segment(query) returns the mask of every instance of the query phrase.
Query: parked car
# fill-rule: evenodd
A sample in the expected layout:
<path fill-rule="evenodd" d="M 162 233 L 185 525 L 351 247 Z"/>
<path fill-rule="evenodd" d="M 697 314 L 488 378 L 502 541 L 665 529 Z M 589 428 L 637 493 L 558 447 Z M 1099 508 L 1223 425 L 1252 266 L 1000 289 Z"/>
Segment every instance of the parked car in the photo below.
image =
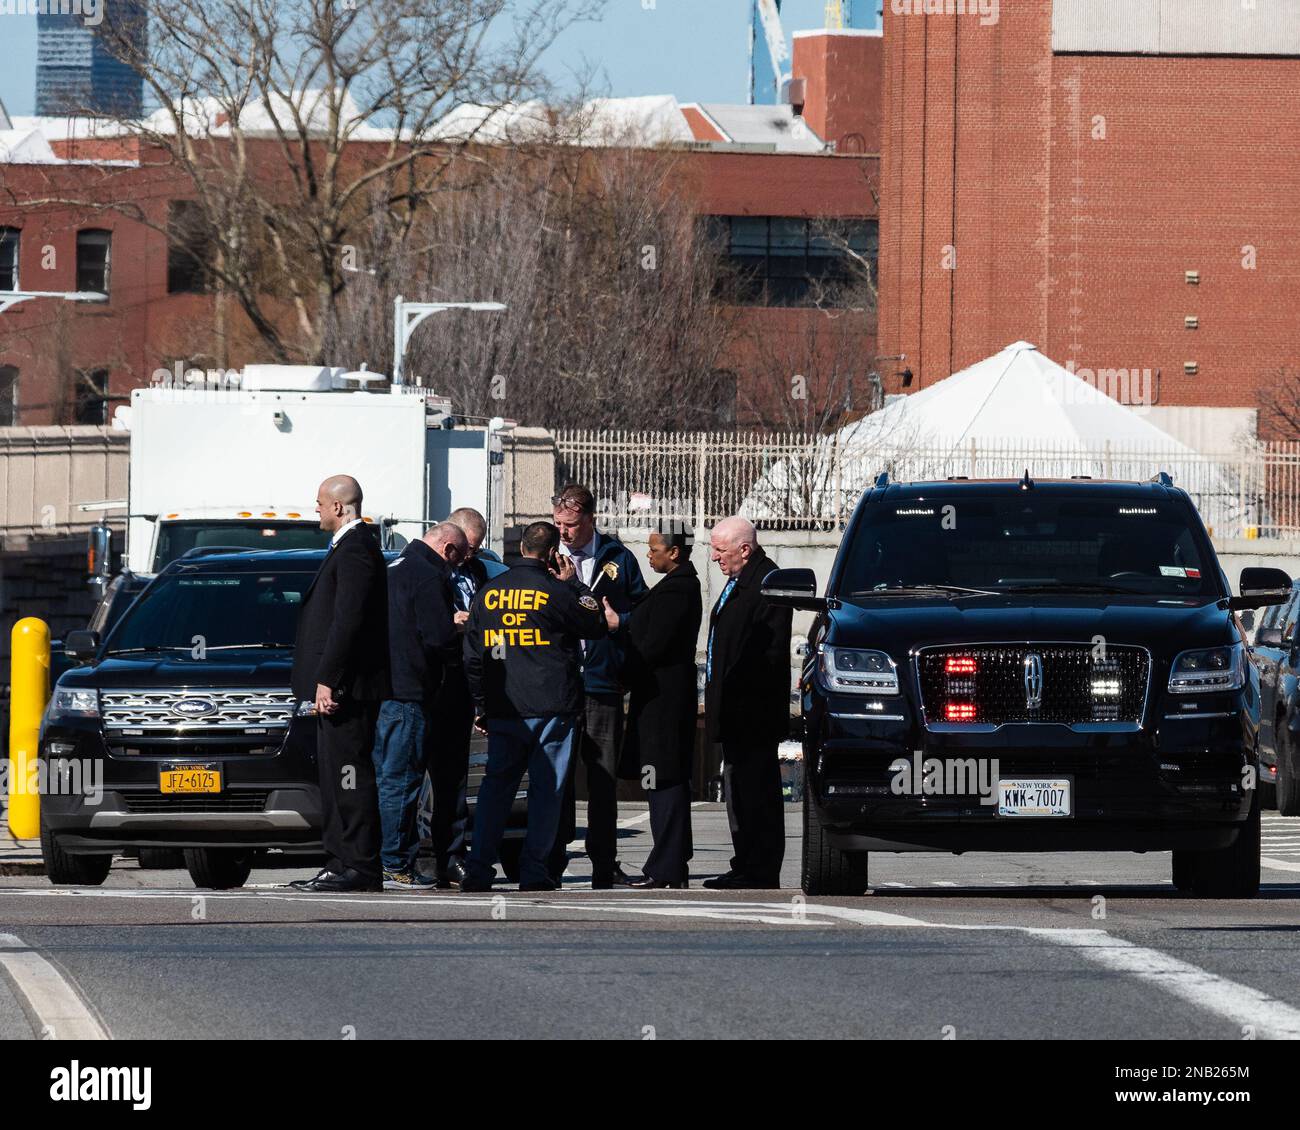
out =
<path fill-rule="evenodd" d="M 1265 786 L 1265 801 L 1273 801 L 1282 815 L 1300 815 L 1300 692 L 1297 672 L 1300 667 L 1300 583 L 1296 583 L 1285 603 L 1268 608 L 1258 623 L 1252 653 L 1260 674 L 1261 690 L 1260 753 L 1260 777 Z"/>
<path fill-rule="evenodd" d="M 777 570 L 763 581 L 767 599 L 816 612 L 801 686 L 807 772 L 802 884 L 809 893 L 861 894 L 867 886 L 870 851 L 1173 851 L 1173 883 L 1180 892 L 1215 897 L 1251 897 L 1260 881 L 1260 793 L 1251 774 L 1259 759 L 1260 690 L 1236 611 L 1286 601 L 1292 580 L 1277 569 L 1243 569 L 1240 596 L 1233 596 L 1195 507 L 1165 474 L 1150 483 L 1020 481 L 960 481 L 896 484 L 883 477 L 862 498 L 843 539 L 823 597 L 810 570 Z"/>
<path fill-rule="evenodd" d="M 78 788 L 48 788 L 41 805 L 41 841 L 49 878 L 56 884 L 96 885 L 107 877 L 114 852 L 180 849 L 192 879 L 199 887 L 236 888 L 246 881 L 256 852 L 271 848 L 308 857 L 319 855 L 321 818 L 315 759 L 315 722 L 306 703 L 296 702 L 289 687 L 297 614 L 324 553 L 318 550 L 255 552 L 194 551 L 162 569 L 102 638 L 95 629 L 69 633 L 65 648 L 78 664 L 57 680 L 42 729 L 40 753 L 52 783 L 77 777 Z M 522 838 L 527 806 L 520 804 L 509 834 Z M 92 795 L 85 786 L 98 772 L 102 795 Z"/>

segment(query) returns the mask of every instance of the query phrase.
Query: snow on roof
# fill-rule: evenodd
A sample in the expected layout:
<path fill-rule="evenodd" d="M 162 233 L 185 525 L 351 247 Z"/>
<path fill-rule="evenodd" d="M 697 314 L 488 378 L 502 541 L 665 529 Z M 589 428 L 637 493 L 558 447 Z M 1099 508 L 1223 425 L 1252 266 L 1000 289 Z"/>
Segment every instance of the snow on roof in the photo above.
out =
<path fill-rule="evenodd" d="M 59 158 L 55 155 L 46 137 L 38 130 L 29 127 L 0 129 L 0 163 L 15 164 L 54 164 L 61 163 Z"/>
<path fill-rule="evenodd" d="M 699 107 L 720 130 L 730 143 L 773 146 L 777 152 L 800 153 L 820 153 L 826 151 L 826 146 L 801 117 L 797 117 L 789 104 L 767 105 L 747 105 L 707 103 Z"/>
<path fill-rule="evenodd" d="M 561 111 L 536 100 L 493 107 L 471 104 L 456 106 L 437 123 L 432 135 L 443 140 L 476 141 L 484 144 L 554 140 L 593 145 L 652 145 L 694 141 L 694 137 L 674 95 L 652 95 L 622 98 L 600 98 L 589 100 L 574 111 Z"/>

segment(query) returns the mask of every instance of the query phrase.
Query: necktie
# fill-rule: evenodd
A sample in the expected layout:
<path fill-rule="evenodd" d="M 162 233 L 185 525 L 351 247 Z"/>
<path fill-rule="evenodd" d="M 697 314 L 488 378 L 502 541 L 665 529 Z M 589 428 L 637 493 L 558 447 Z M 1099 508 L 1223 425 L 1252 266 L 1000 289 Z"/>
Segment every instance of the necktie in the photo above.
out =
<path fill-rule="evenodd" d="M 716 628 L 716 622 L 736 583 L 734 576 L 727 583 L 720 596 L 714 618 L 714 625 L 710 630 L 706 653 L 706 679 L 712 679 L 712 662 L 714 635 Z"/>

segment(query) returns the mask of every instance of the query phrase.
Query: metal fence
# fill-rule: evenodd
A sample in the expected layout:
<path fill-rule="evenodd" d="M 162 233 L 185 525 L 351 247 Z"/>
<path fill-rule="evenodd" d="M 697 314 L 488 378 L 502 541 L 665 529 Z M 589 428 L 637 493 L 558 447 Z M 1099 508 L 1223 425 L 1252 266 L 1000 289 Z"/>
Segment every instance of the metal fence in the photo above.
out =
<path fill-rule="evenodd" d="M 883 470 L 899 481 L 968 478 L 1020 478 L 1027 469 L 1034 478 L 1088 478 L 1145 481 L 1164 470 L 1190 495 L 1216 538 L 1275 538 L 1300 536 L 1300 443 L 1251 444 L 1229 453 L 1197 453 L 1176 445 L 1160 448 L 1107 443 L 1097 447 L 1026 441 L 961 440 L 901 446 L 856 444 L 834 436 L 789 434 L 556 431 L 557 483 L 582 482 L 595 493 L 601 524 L 636 528 L 674 517 L 704 528 L 731 514 L 742 513 L 764 527 L 836 530 L 846 523 L 860 494 Z"/>

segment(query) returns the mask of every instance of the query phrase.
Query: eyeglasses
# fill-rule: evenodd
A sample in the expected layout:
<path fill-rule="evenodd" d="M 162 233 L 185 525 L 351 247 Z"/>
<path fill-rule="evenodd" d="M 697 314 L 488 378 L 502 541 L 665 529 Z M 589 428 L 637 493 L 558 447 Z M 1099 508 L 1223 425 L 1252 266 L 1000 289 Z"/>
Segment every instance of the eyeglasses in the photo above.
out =
<path fill-rule="evenodd" d="M 551 503 L 553 510 L 567 510 L 579 514 L 585 513 L 581 503 L 575 498 L 571 496 L 561 495 L 552 496 Z"/>

